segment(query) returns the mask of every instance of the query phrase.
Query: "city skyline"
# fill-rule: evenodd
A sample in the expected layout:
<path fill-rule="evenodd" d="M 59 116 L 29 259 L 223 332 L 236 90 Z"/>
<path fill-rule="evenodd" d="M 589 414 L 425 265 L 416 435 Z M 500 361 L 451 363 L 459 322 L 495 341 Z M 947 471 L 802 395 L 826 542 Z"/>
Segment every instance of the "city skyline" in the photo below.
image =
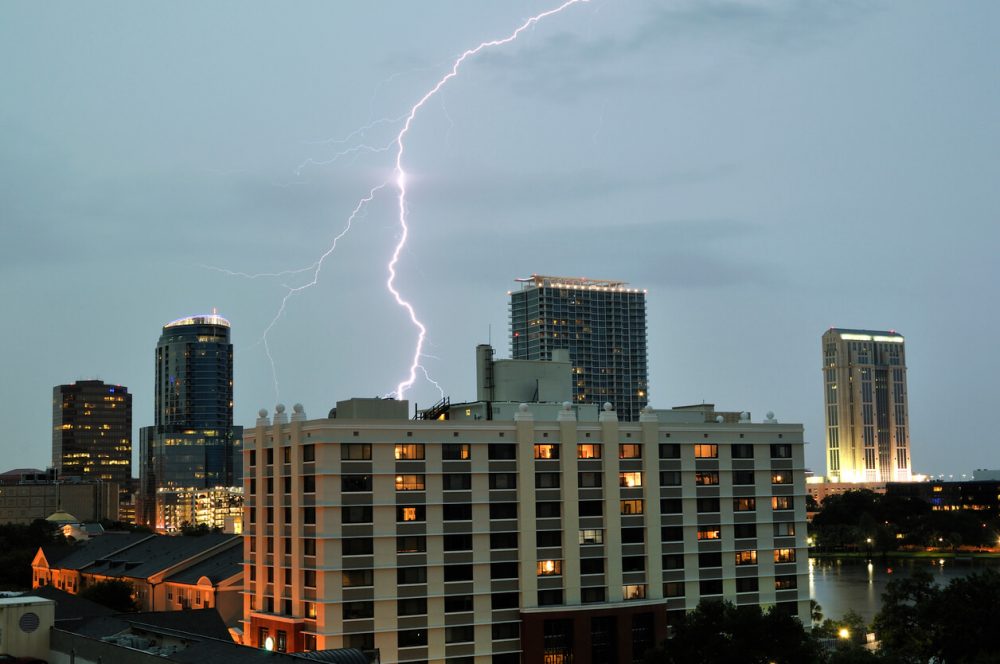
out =
<path fill-rule="evenodd" d="M 823 384 L 815 362 L 815 337 L 831 326 L 903 330 L 907 337 L 913 471 L 968 474 L 976 467 L 1000 467 L 986 424 L 998 359 L 987 352 L 974 367 L 945 360 L 960 348 L 984 348 L 997 316 L 987 308 L 1000 277 L 989 247 L 998 246 L 995 148 L 1000 100 L 987 66 L 999 49 L 987 31 L 999 9 L 979 2 L 958 13 L 929 3 L 683 3 L 660 9 L 595 0 L 526 33 L 523 41 L 474 61 L 414 126 L 410 159 L 412 243 L 400 263 L 401 286 L 429 327 L 428 370 L 454 400 L 476 394 L 471 358 L 475 344 L 504 337 L 508 283 L 534 272 L 617 279 L 648 287 L 649 381 L 655 408 L 705 401 L 805 425 L 807 466 L 823 473 Z M 380 7 L 308 5 L 272 15 L 266 7 L 230 31 L 233 6 L 201 7 L 182 19 L 154 9 L 124 9 L 112 17 L 71 7 L 51 16 L 28 4 L 4 7 L 0 51 L 18 66 L 0 74 L 11 101 L 0 113 L 0 172 L 8 189 L 3 197 L 2 294 L 10 310 L 36 324 L 6 326 L 0 336 L 5 372 L 0 397 L 17 415 L 0 447 L 11 467 L 47 464 L 52 386 L 92 377 L 130 386 L 134 397 L 133 432 L 153 422 L 153 375 L 146 359 L 162 321 L 218 309 L 235 323 L 235 424 L 251 425 L 257 408 L 302 402 L 310 413 L 326 412 L 338 399 L 389 392 L 405 372 L 415 333 L 384 291 L 384 266 L 395 235 L 391 196 L 377 199 L 327 264 L 315 288 L 292 301 L 270 334 L 278 389 L 259 340 L 282 301 L 281 281 L 230 277 L 204 265 L 247 273 L 277 272 L 309 265 L 327 248 L 360 196 L 390 168 L 379 152 L 358 152 L 321 166 L 348 145 L 329 142 L 383 117 L 398 118 L 462 50 L 509 30 L 552 3 L 523 2 L 514 7 L 440 3 L 435 23 L 425 9 L 395 6 L 396 22 L 379 22 Z M 408 397 L 424 406 L 440 398 L 433 386 L 421 379 Z M 377 148 L 388 140 L 378 124 L 364 135 Z"/>

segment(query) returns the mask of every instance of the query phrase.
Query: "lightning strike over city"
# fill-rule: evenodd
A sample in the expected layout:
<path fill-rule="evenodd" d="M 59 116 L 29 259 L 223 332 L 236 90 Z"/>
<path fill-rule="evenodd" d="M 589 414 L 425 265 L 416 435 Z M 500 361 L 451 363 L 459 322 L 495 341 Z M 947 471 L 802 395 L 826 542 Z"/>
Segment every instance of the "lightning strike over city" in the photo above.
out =
<path fill-rule="evenodd" d="M 404 377 L 388 395 L 402 400 L 420 374 L 444 396 L 444 388 L 432 378 L 426 367 L 421 364 L 428 332 L 413 303 L 402 294 L 396 286 L 398 262 L 410 236 L 407 199 L 407 173 L 404 166 L 404 156 L 407 136 L 412 129 L 418 113 L 453 79 L 458 76 L 460 69 L 467 60 L 488 49 L 513 43 L 522 33 L 548 18 L 564 11 L 574 5 L 587 3 L 591 0 L 566 0 L 562 4 L 528 18 L 506 36 L 483 42 L 461 53 L 453 62 L 449 70 L 425 93 L 412 106 L 406 114 L 397 118 L 379 118 L 357 129 L 341 139 L 329 139 L 312 143 L 340 145 L 348 143 L 352 138 L 361 137 L 378 125 L 390 125 L 402 121 L 402 127 L 394 139 L 385 145 L 373 146 L 366 144 L 351 145 L 324 159 L 307 158 L 294 170 L 297 178 L 306 167 L 329 165 L 344 157 L 364 152 L 378 153 L 396 149 L 392 181 L 397 189 L 399 235 L 386 268 L 388 275 L 385 285 L 394 302 L 405 311 L 407 317 L 417 334 L 409 366 Z M 269 334 L 284 314 L 289 300 L 317 284 L 323 263 L 336 249 L 338 241 L 348 234 L 357 215 L 388 182 L 384 182 L 371 189 L 357 204 L 350 215 L 342 232 L 335 237 L 330 247 L 314 262 L 306 267 L 275 272 L 250 273 L 211 266 L 205 267 L 228 275 L 252 279 L 268 277 L 273 278 L 296 275 L 312 271 L 312 280 L 297 286 L 282 284 L 286 291 L 275 314 L 265 328 L 258 342 L 263 345 L 265 355 L 269 363 L 276 397 L 280 397 L 277 368 L 269 341 Z"/>

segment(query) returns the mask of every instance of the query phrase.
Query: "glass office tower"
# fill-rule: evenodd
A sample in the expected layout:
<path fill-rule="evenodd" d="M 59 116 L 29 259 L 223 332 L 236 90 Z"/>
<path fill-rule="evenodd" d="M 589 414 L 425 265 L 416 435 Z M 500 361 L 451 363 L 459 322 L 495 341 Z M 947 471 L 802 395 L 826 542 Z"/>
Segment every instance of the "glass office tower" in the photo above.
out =
<path fill-rule="evenodd" d="M 127 488 L 132 475 L 132 396 L 124 386 L 107 384 L 100 380 L 84 380 L 53 387 L 53 418 L 52 463 L 59 476 L 71 476 L 119 483 L 123 488 Z"/>
<path fill-rule="evenodd" d="M 140 464 L 141 522 L 155 526 L 156 494 L 159 489 L 228 487 L 239 485 L 242 480 L 242 466 L 238 459 L 242 428 L 233 426 L 233 349 L 230 339 L 230 322 L 220 316 L 213 314 L 179 319 L 164 326 L 156 349 L 155 424 L 140 431 Z"/>
<path fill-rule="evenodd" d="M 521 289 L 510 293 L 511 354 L 514 359 L 549 360 L 554 349 L 568 349 L 573 367 L 573 398 L 578 403 L 611 403 L 622 421 L 637 421 L 640 410 L 648 404 L 648 381 L 645 290 L 628 288 L 626 282 L 533 275 L 527 279 L 520 279 Z"/>

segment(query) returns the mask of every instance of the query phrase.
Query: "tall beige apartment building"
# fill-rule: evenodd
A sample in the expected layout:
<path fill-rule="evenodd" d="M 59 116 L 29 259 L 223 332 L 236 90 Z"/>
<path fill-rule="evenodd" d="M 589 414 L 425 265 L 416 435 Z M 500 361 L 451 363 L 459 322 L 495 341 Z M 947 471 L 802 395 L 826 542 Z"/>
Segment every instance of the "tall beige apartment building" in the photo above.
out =
<path fill-rule="evenodd" d="M 831 482 L 871 482 L 911 481 L 911 467 L 904 337 L 896 332 L 832 328 L 822 336 L 825 397 L 827 475 Z"/>
<path fill-rule="evenodd" d="M 474 404 L 453 405 L 430 419 L 409 419 L 406 401 L 357 399 L 338 403 L 330 418 L 308 420 L 299 405 L 289 420 L 281 406 L 271 420 L 265 411 L 244 437 L 245 638 L 250 645 L 292 651 L 352 647 L 379 651 L 383 664 L 429 662 L 441 664 L 631 663 L 666 636 L 668 623 L 706 597 L 779 608 L 808 622 L 809 604 L 802 425 L 726 418 L 697 410 L 642 411 L 639 422 L 620 422 L 609 405 L 515 403 L 507 420 L 499 406 L 490 409 L 495 419 L 475 419 Z"/>

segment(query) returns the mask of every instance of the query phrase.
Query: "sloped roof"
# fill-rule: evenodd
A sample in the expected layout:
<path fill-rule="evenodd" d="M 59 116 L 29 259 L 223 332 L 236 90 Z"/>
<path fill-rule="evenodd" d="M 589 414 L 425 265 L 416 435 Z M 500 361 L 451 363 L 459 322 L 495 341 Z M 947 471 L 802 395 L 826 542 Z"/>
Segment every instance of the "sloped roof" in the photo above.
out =
<path fill-rule="evenodd" d="M 202 536 L 175 536 L 157 535 L 141 541 L 123 550 L 102 557 L 86 568 L 85 572 L 113 578 L 147 578 L 222 544 L 240 540 L 239 536 L 220 533 L 212 533 Z M 103 535 L 99 540 L 106 539 Z"/>
<path fill-rule="evenodd" d="M 228 641 L 232 640 L 228 628 L 215 608 L 192 610 L 147 612 L 119 614 L 119 618 L 133 626 L 151 631 L 165 631 Z"/>
<path fill-rule="evenodd" d="M 166 578 L 165 582 L 182 583 L 192 585 L 196 584 L 201 577 L 207 577 L 214 585 L 229 578 L 243 571 L 243 546 L 232 546 L 213 555 L 198 563 L 176 573 Z"/>
<path fill-rule="evenodd" d="M 99 560 L 155 536 L 148 533 L 126 533 L 108 532 L 100 537 L 87 540 L 61 551 L 56 547 L 42 547 L 50 566 L 65 569 L 81 570 Z M 54 557 L 49 557 L 50 551 Z"/>

